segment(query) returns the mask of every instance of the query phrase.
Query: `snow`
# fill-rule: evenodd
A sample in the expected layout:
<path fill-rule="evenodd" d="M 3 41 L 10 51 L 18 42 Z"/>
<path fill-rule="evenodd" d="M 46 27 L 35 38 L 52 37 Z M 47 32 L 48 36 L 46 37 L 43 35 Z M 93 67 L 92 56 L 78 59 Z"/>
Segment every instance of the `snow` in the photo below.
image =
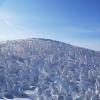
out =
<path fill-rule="evenodd" d="M 66 100 L 66 98 L 69 100 L 68 98 L 73 99 L 79 98 L 80 100 L 84 100 L 89 97 L 94 100 L 98 99 L 99 100 L 100 100 L 100 52 L 98 52 L 82 48 L 76 47 L 71 45 L 56 41 L 41 39 L 29 39 L 31 40 L 12 41 L 8 41 L 2 44 L 0 44 L 0 96 L 3 97 L 12 97 L 16 95 L 16 93 L 20 93 L 20 97 L 26 96 L 24 97 L 29 96 L 30 98 L 34 98 L 34 100 L 51 100 L 51 99 L 55 100 L 59 98 L 62 98 Z M 12 100 L 31 100 L 28 98 L 15 98 Z M 10 99 L 4 98 L 4 100 L 8 100 Z"/>
<path fill-rule="evenodd" d="M 16 98 L 12 99 L 2 98 L 4 99 L 0 99 L 1 100 L 30 100 L 32 99 L 26 98 Z"/>

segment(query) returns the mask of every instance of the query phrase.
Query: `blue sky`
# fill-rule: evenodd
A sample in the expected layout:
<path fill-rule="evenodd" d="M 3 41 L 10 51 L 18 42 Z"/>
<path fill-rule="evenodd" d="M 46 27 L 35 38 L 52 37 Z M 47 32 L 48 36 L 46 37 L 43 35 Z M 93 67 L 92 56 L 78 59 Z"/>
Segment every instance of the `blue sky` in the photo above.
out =
<path fill-rule="evenodd" d="M 61 41 L 75 45 L 92 49 L 100 51 L 100 0 L 0 0 L 0 39 L 1 41 L 6 40 L 18 39 L 25 38 L 47 38 Z"/>

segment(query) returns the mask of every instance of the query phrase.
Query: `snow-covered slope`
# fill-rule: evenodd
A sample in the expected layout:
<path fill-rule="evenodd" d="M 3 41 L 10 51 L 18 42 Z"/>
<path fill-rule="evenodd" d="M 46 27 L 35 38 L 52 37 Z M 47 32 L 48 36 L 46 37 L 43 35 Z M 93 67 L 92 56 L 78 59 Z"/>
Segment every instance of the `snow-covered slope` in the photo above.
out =
<path fill-rule="evenodd" d="M 33 38 L 35 39 L 30 39 L 13 41 L 9 41 L 0 43 L 0 96 L 1 98 L 5 97 L 10 99 L 14 97 L 17 98 L 24 98 L 35 100 L 100 100 L 100 53 L 92 50 L 77 47 L 57 41 L 50 40 L 46 39 L 37 39 Z"/>

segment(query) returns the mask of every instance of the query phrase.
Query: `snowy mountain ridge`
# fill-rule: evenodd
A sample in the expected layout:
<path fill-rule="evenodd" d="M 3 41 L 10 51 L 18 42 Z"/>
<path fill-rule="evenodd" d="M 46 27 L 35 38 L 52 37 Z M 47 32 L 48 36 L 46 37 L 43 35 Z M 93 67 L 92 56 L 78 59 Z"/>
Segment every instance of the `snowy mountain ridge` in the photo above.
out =
<path fill-rule="evenodd" d="M 32 99 L 33 100 L 100 100 L 100 52 L 95 51 L 78 47 L 73 46 L 62 42 L 50 40 L 48 39 L 38 39 L 34 38 L 32 39 L 16 40 L 4 42 L 0 43 L 0 96 L 1 98 L 5 97 L 10 98 L 19 97 L 23 98 L 23 97 Z"/>

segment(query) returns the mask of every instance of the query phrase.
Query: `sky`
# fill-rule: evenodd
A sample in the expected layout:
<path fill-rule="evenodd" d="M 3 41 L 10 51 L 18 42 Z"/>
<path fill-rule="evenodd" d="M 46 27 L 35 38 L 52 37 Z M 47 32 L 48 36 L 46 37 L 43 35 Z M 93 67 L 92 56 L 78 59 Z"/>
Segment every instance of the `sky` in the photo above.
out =
<path fill-rule="evenodd" d="M 0 0 L 0 41 L 11 40 L 29 38 L 43 38 L 56 40 L 60 41 L 74 45 L 91 49 L 98 51 L 100 51 L 100 0 Z"/>

